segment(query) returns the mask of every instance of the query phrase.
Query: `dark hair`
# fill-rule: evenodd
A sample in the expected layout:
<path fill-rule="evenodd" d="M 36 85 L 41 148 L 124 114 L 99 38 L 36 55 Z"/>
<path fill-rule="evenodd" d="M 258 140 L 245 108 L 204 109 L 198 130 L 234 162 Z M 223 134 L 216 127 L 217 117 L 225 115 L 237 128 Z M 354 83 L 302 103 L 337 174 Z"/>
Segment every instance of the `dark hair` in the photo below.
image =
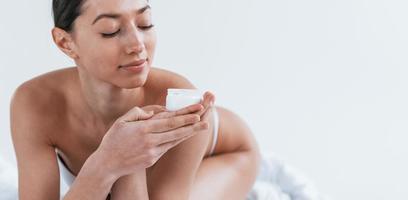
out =
<path fill-rule="evenodd" d="M 84 0 L 53 0 L 52 5 L 54 22 L 54 26 L 62 29 L 68 32 L 72 31 L 74 22 L 79 15 L 80 17 L 82 5 L 86 1 Z"/>

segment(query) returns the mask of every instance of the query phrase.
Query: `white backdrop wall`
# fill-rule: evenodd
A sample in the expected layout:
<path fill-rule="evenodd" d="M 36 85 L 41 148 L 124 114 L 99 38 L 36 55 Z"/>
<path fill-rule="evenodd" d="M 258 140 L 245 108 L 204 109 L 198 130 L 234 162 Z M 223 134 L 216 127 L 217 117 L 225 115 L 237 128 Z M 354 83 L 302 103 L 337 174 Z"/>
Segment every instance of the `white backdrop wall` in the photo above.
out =
<path fill-rule="evenodd" d="M 187 0 L 157 1 L 152 0 L 154 19 L 159 40 L 156 53 L 155 66 L 175 71 L 188 77 L 197 87 L 213 91 L 217 97 L 217 103 L 233 110 L 248 122 L 258 140 L 262 150 L 276 153 L 287 161 L 303 171 L 313 180 L 321 191 L 336 199 L 361 200 L 407 199 L 408 195 L 406 188 L 408 161 L 407 135 L 408 131 L 408 59 L 408 23 L 407 0 L 300 0 L 282 1 L 260 0 L 209 0 L 205 1 Z M 24 81 L 43 73 L 74 64 L 61 53 L 52 42 L 50 31 L 52 27 L 51 1 L 20 0 L 16 1 L 1 1 L 0 6 L 0 155 L 15 164 L 9 129 L 9 102 L 14 89 Z"/>

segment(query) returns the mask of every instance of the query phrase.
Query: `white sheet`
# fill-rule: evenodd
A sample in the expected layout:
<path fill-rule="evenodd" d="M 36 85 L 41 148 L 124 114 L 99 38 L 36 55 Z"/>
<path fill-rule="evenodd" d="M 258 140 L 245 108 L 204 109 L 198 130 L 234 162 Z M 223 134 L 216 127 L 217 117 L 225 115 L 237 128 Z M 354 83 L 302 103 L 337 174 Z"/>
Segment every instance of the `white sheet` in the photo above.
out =
<path fill-rule="evenodd" d="M 311 180 L 307 179 L 300 171 L 295 169 L 273 154 L 263 154 L 262 157 L 262 161 L 260 170 L 256 181 L 251 191 L 248 195 L 247 200 L 328 200 L 328 198 L 321 195 L 315 187 Z"/>

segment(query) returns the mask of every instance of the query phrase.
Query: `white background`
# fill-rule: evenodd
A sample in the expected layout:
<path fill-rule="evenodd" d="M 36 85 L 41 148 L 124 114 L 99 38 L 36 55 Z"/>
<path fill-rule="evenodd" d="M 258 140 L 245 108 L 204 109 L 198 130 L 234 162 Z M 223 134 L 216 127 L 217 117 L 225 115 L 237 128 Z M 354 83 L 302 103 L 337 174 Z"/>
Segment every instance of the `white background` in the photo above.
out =
<path fill-rule="evenodd" d="M 336 199 L 361 200 L 407 199 L 406 181 L 408 177 L 407 141 L 408 125 L 408 71 L 407 67 L 408 39 L 408 2 L 401 0 L 296 0 L 287 1 L 255 0 L 248 1 L 238 0 L 183 0 L 151 1 L 158 38 L 155 66 L 175 71 L 188 77 L 197 87 L 213 91 L 217 97 L 217 103 L 233 110 L 246 120 L 256 136 L 263 151 L 274 152 L 307 174 L 322 192 Z M 20 0 L 16 1 L 1 1 L 0 6 L 0 155 L 15 163 L 10 137 L 9 120 L 9 102 L 14 89 L 24 81 L 46 72 L 71 65 L 71 61 L 60 52 L 51 41 L 50 31 L 52 27 L 51 1 Z"/>

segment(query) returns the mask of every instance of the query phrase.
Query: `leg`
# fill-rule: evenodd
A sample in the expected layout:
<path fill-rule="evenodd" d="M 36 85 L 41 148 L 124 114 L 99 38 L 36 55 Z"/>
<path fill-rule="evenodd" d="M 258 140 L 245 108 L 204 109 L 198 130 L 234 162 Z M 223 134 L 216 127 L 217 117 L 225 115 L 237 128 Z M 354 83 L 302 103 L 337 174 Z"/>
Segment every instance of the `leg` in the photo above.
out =
<path fill-rule="evenodd" d="M 219 128 L 219 134 L 223 136 L 219 138 L 216 149 L 216 156 L 208 157 L 203 160 L 197 171 L 190 194 L 190 199 L 195 200 L 244 200 L 252 187 L 257 176 L 260 163 L 260 155 L 257 143 L 252 133 L 243 120 L 240 119 L 237 115 L 226 109 L 217 106 L 220 121 Z"/>
<path fill-rule="evenodd" d="M 259 164 L 259 152 L 255 150 L 248 150 L 244 151 L 239 151 L 221 154 L 211 157 L 205 158 L 202 162 L 196 175 L 196 178 L 190 195 L 190 199 L 195 200 L 244 200 L 247 194 L 250 190 L 256 178 Z"/>

